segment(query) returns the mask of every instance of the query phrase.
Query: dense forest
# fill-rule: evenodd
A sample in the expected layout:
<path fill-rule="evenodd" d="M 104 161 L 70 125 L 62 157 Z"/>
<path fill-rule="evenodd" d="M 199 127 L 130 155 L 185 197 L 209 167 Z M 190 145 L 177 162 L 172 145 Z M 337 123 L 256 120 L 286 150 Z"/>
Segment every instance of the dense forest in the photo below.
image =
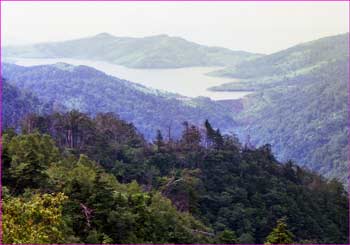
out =
<path fill-rule="evenodd" d="M 191 98 L 150 88 L 111 76 L 87 66 L 75 66 L 62 63 L 27 67 L 4 63 L 2 67 L 2 100 L 2 153 L 3 243 L 238 243 L 253 244 L 326 243 L 349 244 L 349 199 L 344 187 L 348 182 L 347 156 L 348 150 L 348 110 L 349 44 L 348 33 L 301 44 L 268 56 L 199 45 L 180 38 L 163 35 L 141 38 L 114 37 L 106 32 L 96 36 L 63 42 L 37 44 L 24 47 L 9 47 L 4 49 L 5 54 L 17 57 L 64 57 L 104 61 L 129 67 L 148 68 L 167 68 L 197 66 L 227 66 L 222 70 L 210 74 L 237 78 L 241 80 L 211 88 L 218 91 L 255 91 L 241 100 L 213 101 L 204 97 Z"/>
<path fill-rule="evenodd" d="M 147 139 L 153 139 L 155 130 L 160 129 L 168 137 L 178 138 L 181 134 L 181 125 L 184 120 L 195 124 L 200 124 L 203 118 L 207 118 L 224 131 L 229 131 L 235 123 L 232 116 L 227 107 L 206 97 L 189 98 L 178 95 L 147 88 L 141 85 L 109 76 L 102 72 L 90 67 L 84 66 L 74 66 L 62 63 L 29 67 L 18 66 L 13 64 L 4 63 L 2 66 L 2 74 L 8 80 L 10 84 L 18 89 L 32 93 L 43 103 L 53 105 L 56 110 L 72 110 L 74 109 L 94 115 L 100 112 L 113 112 L 118 114 L 123 119 L 132 122 L 145 137 Z M 16 110 L 12 104 L 12 99 L 9 98 L 4 105 Z"/>
<path fill-rule="evenodd" d="M 52 104 L 46 104 L 41 102 L 37 97 L 32 94 L 28 92 L 23 91 L 10 84 L 6 80 L 2 79 L 2 124 L 2 128 L 7 128 L 11 127 L 17 129 L 20 127 L 20 123 L 22 119 L 26 116 L 31 113 L 37 113 L 44 114 L 52 112 L 53 108 Z"/>
<path fill-rule="evenodd" d="M 206 118 L 225 133 L 235 131 L 242 142 L 250 135 L 252 143 L 258 146 L 268 143 L 272 145 L 272 150 L 279 161 L 286 161 L 292 158 L 298 165 L 307 167 L 330 179 L 336 178 L 346 185 L 347 181 L 347 115 L 348 65 L 348 33 L 324 38 L 300 44 L 284 50 L 268 55 L 245 54 L 218 49 L 205 47 L 179 38 L 164 35 L 142 38 L 120 38 L 104 33 L 92 37 L 63 42 L 34 45 L 23 49 L 16 47 L 4 50 L 17 57 L 38 57 L 38 52 L 45 53 L 43 57 L 67 57 L 92 59 L 119 63 L 113 57 L 124 57 L 125 66 L 134 66 L 125 61 L 141 62 L 135 66 L 142 65 L 143 61 L 155 67 L 169 65 L 168 60 L 177 61 L 180 53 L 183 62 L 180 66 L 194 66 L 193 60 L 207 60 L 209 63 L 199 63 L 195 65 L 209 65 L 214 59 L 209 59 L 208 55 L 224 62 L 227 67 L 223 70 L 212 74 L 239 78 L 241 80 L 211 88 L 218 91 L 255 91 L 240 101 L 212 101 L 205 97 L 191 98 L 147 88 L 137 84 L 109 76 L 92 68 L 84 66 L 72 66 L 65 64 L 58 64 L 45 66 L 25 67 L 7 64 L 3 64 L 3 74 L 8 80 L 12 87 L 22 94 L 31 94 L 40 101 L 40 106 L 29 98 L 24 111 L 5 108 L 17 108 L 16 103 L 6 99 L 4 113 L 21 118 L 28 112 L 48 113 L 52 107 L 57 111 L 78 110 L 93 116 L 100 112 L 113 112 L 119 114 L 122 119 L 133 123 L 148 141 L 154 139 L 156 130 L 160 129 L 165 138 L 178 139 L 181 135 L 181 124 L 184 120 L 197 126 Z M 133 59 L 142 55 L 158 51 L 153 47 L 158 47 L 166 57 L 156 55 Z M 8 118 L 6 123 L 14 124 L 19 121 Z M 22 100 L 24 96 L 16 96 Z M 8 86 L 3 90 L 9 90 Z"/>
<path fill-rule="evenodd" d="M 77 111 L 44 115 L 31 114 L 21 122 L 21 134 L 9 128 L 3 132 L 2 176 L 3 184 L 3 243 L 265 243 L 348 243 L 348 198 L 343 186 L 335 181 L 326 182 L 323 178 L 301 168 L 292 162 L 281 163 L 276 160 L 268 144 L 256 149 L 248 145 L 242 145 L 235 135 L 222 134 L 219 129 L 213 127 L 208 120 L 197 126 L 184 121 L 180 139 L 166 139 L 160 131 L 155 131 L 155 140 L 151 143 L 145 140 L 132 124 L 122 120 L 112 113 L 99 113 L 92 117 Z"/>
<path fill-rule="evenodd" d="M 243 99 L 241 113 L 235 116 L 235 120 L 240 127 L 235 130 L 243 136 L 251 134 L 252 144 L 259 145 L 267 143 L 273 145 L 273 151 L 280 160 L 284 161 L 291 159 L 325 176 L 329 179 L 335 178 L 347 185 L 348 177 L 347 157 L 348 151 L 348 114 L 349 50 L 349 38 L 347 34 L 324 38 L 296 46 L 274 54 L 269 55 L 247 63 L 243 68 L 249 78 L 237 83 L 226 84 L 214 89 L 222 91 L 252 90 L 256 92 Z"/>
<path fill-rule="evenodd" d="M 274 145 L 274 150 L 280 160 L 294 159 L 303 165 L 317 172 L 330 179 L 335 178 L 341 181 L 346 185 L 348 180 L 348 100 L 348 59 L 343 59 L 330 64 L 306 75 L 301 75 L 289 80 L 289 86 L 280 86 L 257 93 L 249 99 L 249 104 L 240 116 L 244 132 L 254 132 L 251 137 L 253 143 L 259 145 L 268 142 Z"/>

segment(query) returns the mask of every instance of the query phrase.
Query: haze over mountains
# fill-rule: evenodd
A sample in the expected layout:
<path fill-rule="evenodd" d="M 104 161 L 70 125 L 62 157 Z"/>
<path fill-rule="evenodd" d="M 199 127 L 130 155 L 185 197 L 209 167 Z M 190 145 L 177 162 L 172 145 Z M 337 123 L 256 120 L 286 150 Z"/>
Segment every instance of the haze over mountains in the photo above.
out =
<path fill-rule="evenodd" d="M 234 131 L 244 140 L 247 135 L 251 135 L 252 143 L 256 145 L 270 143 L 275 154 L 283 161 L 291 159 L 297 163 L 320 173 L 329 178 L 336 178 L 345 183 L 348 175 L 346 170 L 347 136 L 347 118 L 348 38 L 348 33 L 324 38 L 295 46 L 273 54 L 265 56 L 220 48 L 211 48 L 192 43 L 180 38 L 163 35 L 141 38 L 120 38 L 103 33 L 93 37 L 63 42 L 40 44 L 23 47 L 8 47 L 4 51 L 8 57 L 63 57 L 100 60 L 131 67 L 160 68 L 195 66 L 212 66 L 223 65 L 227 68 L 210 74 L 241 78 L 239 82 L 225 84 L 211 89 L 218 91 L 228 91 L 247 90 L 256 92 L 241 100 L 223 103 L 201 98 L 184 100 L 174 95 L 156 92 L 132 83 L 108 76 L 91 68 L 64 65 L 65 69 L 56 65 L 27 68 L 13 65 L 4 65 L 4 75 L 12 85 L 32 92 L 45 103 L 55 101 L 70 109 L 77 109 L 94 114 L 99 111 L 118 113 L 123 119 L 133 122 L 142 133 L 149 139 L 155 136 L 155 130 L 160 129 L 165 132 L 173 120 L 177 125 L 186 120 L 196 124 L 208 119 L 224 131 Z M 173 134 L 180 135 L 180 131 Z"/>
<path fill-rule="evenodd" d="M 1 78 L 2 83 L 1 128 L 1 243 L 9 244 L 350 244 L 349 125 L 350 106 L 349 59 L 349 2 L 262 3 L 258 2 L 120 2 L 116 1 L 32 3 L 6 1 L 2 3 L 1 30 Z"/>
<path fill-rule="evenodd" d="M 274 151 L 281 160 L 292 159 L 301 164 L 330 178 L 337 178 L 346 184 L 348 177 L 347 163 L 348 143 L 348 106 L 347 101 L 348 97 L 349 59 L 349 33 L 325 38 L 295 46 L 280 52 L 262 57 L 250 62 L 243 63 L 234 68 L 229 68 L 224 71 L 225 76 L 245 77 L 241 82 L 224 84 L 213 89 L 219 91 L 252 90 L 257 92 L 243 100 L 244 108 L 239 116 L 234 118 L 242 125 L 243 134 L 251 134 L 252 142 L 258 145 L 269 142 L 273 147 Z"/>
<path fill-rule="evenodd" d="M 19 90 L 28 91 L 36 95 L 39 99 L 45 103 L 52 104 L 59 108 L 64 108 L 67 110 L 77 110 L 94 115 L 100 112 L 112 112 L 117 114 L 123 119 L 133 123 L 144 136 L 148 139 L 154 138 L 158 129 L 162 130 L 164 133 L 170 130 L 172 137 L 178 137 L 181 132 L 181 126 L 184 121 L 188 121 L 195 124 L 201 124 L 205 118 L 212 120 L 216 126 L 220 127 L 224 131 L 232 129 L 235 124 L 232 115 L 229 114 L 226 107 L 207 98 L 201 98 L 191 99 L 176 94 L 166 93 L 150 89 L 138 84 L 116 78 L 108 75 L 93 68 L 85 66 L 75 66 L 59 63 L 55 65 L 45 65 L 29 67 L 19 66 L 5 63 L 2 68 L 3 74 L 12 86 L 16 86 Z M 5 103 L 5 108 L 12 100 L 9 96 L 9 102 Z"/>
<path fill-rule="evenodd" d="M 349 199 L 344 187 L 348 182 L 347 162 L 348 146 L 348 83 L 349 71 L 348 34 L 330 37 L 303 44 L 274 54 L 263 56 L 217 48 L 208 48 L 176 38 L 161 36 L 138 39 L 112 37 L 106 33 L 87 39 L 6 49 L 6 54 L 13 58 L 30 57 L 54 58 L 59 57 L 101 60 L 132 67 L 159 68 L 221 65 L 226 67 L 211 74 L 229 76 L 240 80 L 212 88 L 217 91 L 249 90 L 255 92 L 239 100 L 214 101 L 206 97 L 193 98 L 148 87 L 110 75 L 88 66 L 59 63 L 48 65 L 23 66 L 7 63 L 2 63 L 2 75 L 6 80 L 3 84 L 3 112 L 4 146 L 3 155 L 4 211 L 6 224 L 20 216 L 21 223 L 14 227 L 28 232 L 9 232 L 14 226 L 5 226 L 5 240 L 15 244 L 17 240 L 38 243 L 207 243 L 243 244 L 280 243 L 314 244 L 319 243 L 348 243 Z M 45 230 L 27 231 L 33 222 L 26 206 L 43 199 L 55 201 L 51 207 L 62 210 L 55 218 L 60 220 Z M 288 226 L 289 230 L 277 234 L 287 240 L 274 241 L 276 226 Z M 35 194 L 47 192 L 64 194 L 67 202 L 56 200 L 58 196 Z M 38 238 L 31 238 L 35 234 L 47 234 Z M 40 210 L 49 208 L 43 205 L 35 208 Z M 42 220 L 37 226 L 45 224 Z"/>
<path fill-rule="evenodd" d="M 8 83 L 6 80 L 2 80 L 2 101 L 3 99 L 2 108 L 2 129 L 13 127 L 14 128 L 18 128 L 21 126 L 21 122 L 27 115 L 32 113 L 43 114 L 49 113 L 53 111 L 52 104 L 46 104 L 41 102 L 37 97 L 30 93 L 20 89 L 12 84 Z"/>
<path fill-rule="evenodd" d="M 348 39 L 349 33 L 323 38 L 309 42 L 303 43 L 275 53 L 260 57 L 254 60 L 240 63 L 236 66 L 219 71 L 215 74 L 226 76 L 245 79 L 250 78 L 274 77 L 283 76 L 289 77 L 295 75 L 307 72 L 310 70 L 325 64 L 330 61 L 344 57 L 348 51 L 349 44 Z"/>
<path fill-rule="evenodd" d="M 191 42 L 179 37 L 171 37 L 167 35 L 160 35 L 141 38 L 120 37 L 116 37 L 106 33 L 101 33 L 95 36 L 75 40 L 52 43 L 44 43 L 19 47 L 6 47 L 3 55 L 8 56 L 38 58 L 66 58 L 89 59 L 102 61 L 106 61 L 120 65 L 137 68 L 171 68 L 195 66 L 221 66 L 232 65 L 261 56 L 261 54 L 257 54 L 241 51 L 233 51 L 225 48 L 204 46 Z"/>

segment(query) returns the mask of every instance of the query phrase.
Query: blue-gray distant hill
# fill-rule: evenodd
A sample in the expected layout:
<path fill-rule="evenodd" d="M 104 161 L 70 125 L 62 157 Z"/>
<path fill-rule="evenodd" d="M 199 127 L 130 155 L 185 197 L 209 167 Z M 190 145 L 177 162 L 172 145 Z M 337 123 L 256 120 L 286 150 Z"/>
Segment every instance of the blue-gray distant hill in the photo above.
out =
<path fill-rule="evenodd" d="M 45 114 L 53 112 L 53 103 L 43 103 L 35 96 L 28 91 L 24 91 L 12 85 L 4 79 L 0 79 L 2 80 L 2 125 L 1 123 L 2 129 L 8 128 L 12 128 L 17 129 L 21 126 L 21 120 L 30 113 Z"/>
<path fill-rule="evenodd" d="M 11 47 L 5 47 L 2 54 L 7 57 L 36 58 L 70 58 L 96 60 L 109 62 L 127 67 L 140 68 L 172 68 L 198 66 L 223 66 L 234 65 L 238 63 L 259 57 L 262 55 L 241 51 L 233 51 L 225 48 L 204 46 L 191 42 L 179 37 L 173 37 L 166 35 L 151 36 L 142 38 L 120 37 L 116 37 L 107 33 L 102 33 L 95 36 L 79 39 L 61 42 L 43 43 L 25 46 Z"/>
<path fill-rule="evenodd" d="M 213 73 L 213 75 L 218 75 L 245 79 L 266 77 L 289 76 L 296 75 L 321 66 L 329 61 L 338 59 L 344 56 L 348 51 L 349 38 L 348 40 L 349 33 L 348 33 L 327 37 L 300 44 L 284 50 L 268 55 L 262 56 L 256 59 L 238 64 Z"/>
<path fill-rule="evenodd" d="M 151 139 L 156 135 L 156 130 L 159 129 L 166 135 L 171 131 L 171 136 L 175 138 L 181 134 L 181 124 L 185 121 L 198 125 L 203 123 L 207 119 L 214 122 L 215 126 L 219 127 L 225 131 L 230 130 L 235 124 L 231 114 L 224 106 L 219 103 L 203 97 L 192 99 L 174 94 L 170 94 L 150 89 L 140 85 L 108 75 L 91 67 L 83 66 L 74 66 L 62 63 L 51 65 L 46 65 L 27 67 L 4 63 L 3 66 L 3 76 L 11 82 L 11 86 L 30 92 L 44 103 L 50 102 L 68 110 L 74 109 L 94 115 L 100 112 L 112 112 L 118 115 L 123 119 L 132 122 L 146 138 Z M 4 104 L 11 103 L 11 98 L 5 97 Z"/>

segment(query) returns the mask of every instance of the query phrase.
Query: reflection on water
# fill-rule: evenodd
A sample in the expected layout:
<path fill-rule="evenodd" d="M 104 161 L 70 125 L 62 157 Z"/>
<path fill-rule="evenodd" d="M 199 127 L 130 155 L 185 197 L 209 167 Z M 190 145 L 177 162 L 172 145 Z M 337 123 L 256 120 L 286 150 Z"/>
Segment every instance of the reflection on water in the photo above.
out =
<path fill-rule="evenodd" d="M 217 77 L 213 77 L 205 75 L 207 73 L 221 68 L 219 67 L 197 67 L 168 69 L 139 69 L 129 68 L 105 62 L 97 61 L 59 58 L 51 59 L 36 59 L 20 58 L 18 59 L 13 59 L 13 62 L 19 65 L 26 66 L 49 64 L 53 64 L 59 62 L 63 62 L 74 65 L 84 65 L 93 67 L 104 72 L 109 75 L 115 76 L 119 78 L 127 80 L 153 88 L 180 94 L 186 96 L 191 97 L 204 96 L 216 100 L 238 99 L 250 93 L 248 92 L 216 92 L 207 90 L 207 88 L 229 82 L 235 81 L 234 79 Z"/>

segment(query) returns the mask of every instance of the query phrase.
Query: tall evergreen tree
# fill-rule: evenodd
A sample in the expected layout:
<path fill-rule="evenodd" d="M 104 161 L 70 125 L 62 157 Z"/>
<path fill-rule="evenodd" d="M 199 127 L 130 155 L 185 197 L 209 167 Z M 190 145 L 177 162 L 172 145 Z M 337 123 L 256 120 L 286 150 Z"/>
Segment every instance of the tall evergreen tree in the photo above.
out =
<path fill-rule="evenodd" d="M 160 130 L 158 128 L 157 133 L 155 143 L 157 147 L 157 151 L 159 152 L 161 151 L 163 146 L 164 146 L 164 142 L 162 134 Z"/>
<path fill-rule="evenodd" d="M 277 225 L 268 236 L 266 239 L 265 245 L 266 244 L 289 244 L 293 243 L 293 241 L 294 235 L 287 229 L 286 218 L 282 218 L 277 221 Z"/>
<path fill-rule="evenodd" d="M 214 142 L 215 137 L 216 133 L 214 129 L 212 127 L 208 120 L 209 119 L 206 119 L 204 124 L 206 131 L 206 143 L 207 147 L 211 146 Z"/>

